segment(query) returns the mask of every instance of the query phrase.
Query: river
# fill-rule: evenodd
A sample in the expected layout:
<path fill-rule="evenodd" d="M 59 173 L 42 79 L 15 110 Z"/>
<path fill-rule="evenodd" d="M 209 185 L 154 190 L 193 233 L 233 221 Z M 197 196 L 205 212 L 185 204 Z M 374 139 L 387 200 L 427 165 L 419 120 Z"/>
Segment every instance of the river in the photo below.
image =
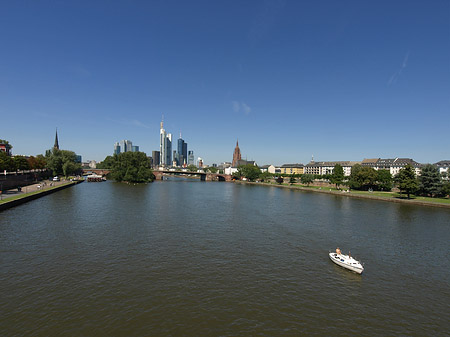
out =
<path fill-rule="evenodd" d="M 0 213 L 0 309 L 0 326 L 3 336 L 294 336 L 302 335 L 334 336 L 385 336 L 389 335 L 432 336 L 448 335 L 450 330 L 450 263 L 449 253 L 450 231 L 450 210 L 352 198 L 263 186 L 202 182 L 197 180 L 173 179 L 144 185 L 130 185 L 110 182 L 98 183 L 83 183 Z M 333 264 L 328 257 L 328 251 L 338 247 L 365 263 L 365 272 L 358 275 Z"/>

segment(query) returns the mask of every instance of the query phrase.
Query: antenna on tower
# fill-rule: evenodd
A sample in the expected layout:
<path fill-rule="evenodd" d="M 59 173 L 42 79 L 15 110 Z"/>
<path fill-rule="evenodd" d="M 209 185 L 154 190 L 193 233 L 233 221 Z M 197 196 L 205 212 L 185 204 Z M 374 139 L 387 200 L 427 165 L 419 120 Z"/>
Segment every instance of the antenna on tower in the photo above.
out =
<path fill-rule="evenodd" d="M 314 155 L 312 155 L 312 159 L 311 162 L 314 162 Z"/>

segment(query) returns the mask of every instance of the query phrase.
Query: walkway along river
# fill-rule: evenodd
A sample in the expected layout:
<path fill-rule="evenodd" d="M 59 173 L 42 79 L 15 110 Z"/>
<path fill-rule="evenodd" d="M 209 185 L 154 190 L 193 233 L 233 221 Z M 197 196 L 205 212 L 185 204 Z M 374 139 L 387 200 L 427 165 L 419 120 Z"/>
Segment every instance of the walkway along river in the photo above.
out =
<path fill-rule="evenodd" d="M 392 335 L 435 336 L 448 334 L 450 310 L 448 243 L 450 239 L 450 210 L 358 199 L 263 186 L 220 183 L 203 183 L 197 180 L 172 179 L 168 181 L 136 186 L 109 182 L 98 184 L 80 184 L 0 213 L 1 266 L 0 271 L 0 328 L 4 336 L 20 335 L 41 336 L 70 335 L 74 336 L 211 335 L 241 336 L 344 335 L 381 336 Z M 363 275 L 358 275 L 336 266 L 328 259 L 328 251 L 337 247 L 366 263 Z"/>

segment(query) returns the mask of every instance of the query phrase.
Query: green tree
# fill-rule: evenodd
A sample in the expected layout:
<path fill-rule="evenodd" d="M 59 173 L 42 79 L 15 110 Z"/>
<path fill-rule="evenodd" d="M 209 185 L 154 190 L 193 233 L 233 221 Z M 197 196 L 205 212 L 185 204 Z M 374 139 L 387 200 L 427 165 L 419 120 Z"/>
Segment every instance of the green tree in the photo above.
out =
<path fill-rule="evenodd" d="M 219 170 L 215 167 L 208 167 L 208 171 L 211 173 L 217 173 L 218 171 Z"/>
<path fill-rule="evenodd" d="M 238 167 L 238 172 L 240 175 L 241 176 L 246 178 L 250 181 L 254 181 L 260 177 L 261 173 L 260 169 L 256 166 L 251 164 L 247 164 Z"/>
<path fill-rule="evenodd" d="M 262 172 L 260 175 L 261 182 L 262 181 L 266 181 L 271 180 L 269 179 L 273 177 L 273 174 L 269 172 L 265 171 L 267 172 Z"/>
<path fill-rule="evenodd" d="M 197 172 L 198 168 L 196 166 L 191 164 L 192 165 L 188 165 L 187 167 L 187 171 L 192 172 Z"/>
<path fill-rule="evenodd" d="M 30 166 L 27 159 L 23 156 L 14 156 L 13 159 L 16 170 L 26 170 L 30 169 Z"/>
<path fill-rule="evenodd" d="M 343 183 L 344 179 L 344 171 L 341 165 L 339 164 L 335 164 L 333 172 L 330 178 L 330 182 L 336 185 L 336 188 L 340 188 L 338 187 Z"/>
<path fill-rule="evenodd" d="M 314 175 L 310 174 L 302 174 L 300 180 L 301 178 L 301 183 L 304 184 L 308 185 L 309 186 L 314 180 Z"/>
<path fill-rule="evenodd" d="M 443 183 L 441 190 L 441 195 L 445 197 L 450 195 L 450 182 L 448 181 L 447 181 Z"/>
<path fill-rule="evenodd" d="M 418 178 L 419 182 L 419 189 L 421 194 L 425 196 L 429 196 L 433 197 L 441 193 L 442 185 L 441 176 L 437 167 L 430 164 L 428 164 L 421 168 L 421 174 Z"/>
<path fill-rule="evenodd" d="M 9 171 L 15 171 L 15 164 L 11 156 L 7 155 L 6 152 L 0 151 L 0 169 L 3 173 L 4 170 Z"/>
<path fill-rule="evenodd" d="M 106 156 L 104 160 L 96 165 L 96 168 L 101 169 L 110 169 L 113 167 L 114 163 L 114 157 L 112 156 Z"/>
<path fill-rule="evenodd" d="M 296 177 L 295 179 L 294 175 L 291 175 L 289 182 L 291 185 L 297 182 Z"/>
<path fill-rule="evenodd" d="M 47 168 L 51 170 L 55 176 L 60 175 L 68 176 L 77 173 L 77 171 L 81 170 L 81 164 L 77 163 L 77 159 L 76 154 L 72 151 L 65 150 L 61 150 L 54 148 L 51 150 L 47 150 L 46 153 Z"/>
<path fill-rule="evenodd" d="M 137 183 L 153 181 L 155 178 L 151 169 L 150 161 L 146 154 L 142 152 L 124 152 L 126 153 L 115 154 L 113 157 L 113 166 L 111 169 L 111 177 L 115 180 L 119 182 L 124 181 L 133 183 Z"/>
<path fill-rule="evenodd" d="M 391 174 L 389 170 L 382 169 L 377 171 L 377 180 L 379 189 L 383 191 L 389 191 L 392 189 L 393 179 Z"/>
<path fill-rule="evenodd" d="M 414 168 L 409 164 L 407 164 L 404 168 L 400 169 L 399 173 L 395 176 L 395 180 L 398 185 L 398 187 L 400 190 L 402 194 L 403 192 L 407 194 L 407 198 L 410 199 L 410 195 L 416 193 L 419 187 L 417 179 L 415 175 Z"/>

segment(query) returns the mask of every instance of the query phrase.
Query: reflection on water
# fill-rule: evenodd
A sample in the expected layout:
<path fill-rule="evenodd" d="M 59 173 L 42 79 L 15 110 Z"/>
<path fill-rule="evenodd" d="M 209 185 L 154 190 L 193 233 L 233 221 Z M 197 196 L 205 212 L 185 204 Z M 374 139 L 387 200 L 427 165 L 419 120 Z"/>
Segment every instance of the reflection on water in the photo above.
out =
<path fill-rule="evenodd" d="M 53 335 L 273 335 L 443 335 L 449 331 L 448 252 L 450 212 L 446 210 L 332 196 L 270 187 L 201 182 L 197 180 L 173 179 L 146 185 L 130 185 L 114 183 L 85 183 L 0 213 L 1 282 L 1 326 L 4 335 L 48 336 Z M 364 275 L 354 274 L 332 263 L 327 252 L 337 246 L 366 263 Z"/>

